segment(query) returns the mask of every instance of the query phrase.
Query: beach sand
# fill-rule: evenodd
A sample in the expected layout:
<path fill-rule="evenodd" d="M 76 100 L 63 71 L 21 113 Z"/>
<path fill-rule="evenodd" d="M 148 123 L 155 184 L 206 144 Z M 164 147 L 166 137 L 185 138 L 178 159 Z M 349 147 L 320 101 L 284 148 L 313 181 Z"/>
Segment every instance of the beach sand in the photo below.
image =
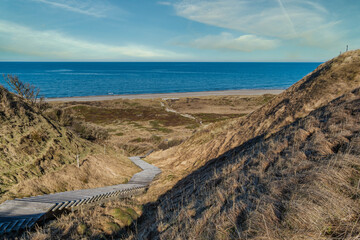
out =
<path fill-rule="evenodd" d="M 232 95 L 243 96 L 253 96 L 267 94 L 279 94 L 285 90 L 279 89 L 250 89 L 248 90 L 235 90 L 213 91 L 195 92 L 173 93 L 144 94 L 115 95 L 93 96 L 75 97 L 53 98 L 47 98 L 46 101 L 49 102 L 59 102 L 82 101 L 99 101 L 119 99 L 143 99 L 166 98 L 174 98 L 193 97 L 216 96 L 228 96 Z"/>

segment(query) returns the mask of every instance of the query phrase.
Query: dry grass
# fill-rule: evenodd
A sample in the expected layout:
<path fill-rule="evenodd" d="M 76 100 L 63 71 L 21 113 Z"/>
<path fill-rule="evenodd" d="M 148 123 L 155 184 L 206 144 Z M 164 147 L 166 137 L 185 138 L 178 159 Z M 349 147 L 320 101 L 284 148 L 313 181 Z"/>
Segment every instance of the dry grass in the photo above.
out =
<path fill-rule="evenodd" d="M 102 154 L 94 154 L 80 158 L 80 167 L 78 168 L 75 163 L 69 165 L 65 165 L 61 168 L 49 173 L 44 173 L 43 175 L 36 178 L 27 179 L 15 185 L 7 192 L 3 195 L 3 199 L 10 199 L 16 197 L 24 197 L 74 190 L 100 187 L 125 183 L 131 178 L 133 174 L 141 170 L 131 162 L 127 157 L 120 155 L 118 150 L 107 148 L 106 151 L 106 155 Z M 104 150 L 99 148 L 99 152 Z"/>
<path fill-rule="evenodd" d="M 108 210 L 104 207 L 85 211 L 79 215 L 65 216 L 30 235 L 31 237 L 42 236 L 61 238 L 77 239 L 82 237 L 83 228 L 87 229 L 86 238 L 169 239 L 357 239 L 360 235 L 360 211 L 359 207 L 360 155 L 360 88 L 315 111 L 310 115 L 291 124 L 269 137 L 261 136 L 251 140 L 215 159 L 180 181 L 174 187 L 155 202 L 144 206 L 144 213 L 138 222 L 130 228 L 125 227 L 131 222 L 131 215 L 125 214 L 127 207 L 117 206 Z M 167 175 L 168 180 L 174 179 L 175 175 Z"/>
<path fill-rule="evenodd" d="M 260 96 L 222 96 L 200 97 L 187 98 L 171 99 L 166 99 L 161 101 L 166 105 L 175 110 L 181 113 L 194 114 L 247 114 L 251 112 L 265 104 L 275 97 L 275 95 L 269 94 L 265 94 Z"/>
<path fill-rule="evenodd" d="M 94 102 L 70 102 L 54 104 L 52 109 L 46 113 L 56 118 L 59 114 L 59 111 L 77 121 L 85 122 L 101 129 L 106 129 L 110 137 L 109 143 L 114 146 L 121 148 L 126 155 L 142 155 L 152 149 L 159 150 L 163 150 L 172 147 L 181 143 L 201 127 L 200 123 L 205 124 L 222 121 L 228 119 L 241 117 L 258 108 L 265 102 L 272 98 L 275 95 L 266 95 L 262 96 L 233 96 L 190 98 L 179 98 L 178 100 L 148 99 L 136 99 L 132 100 L 120 99 L 108 101 Z M 195 119 L 180 115 L 188 112 L 195 113 Z M 69 117 L 62 117 L 58 120 L 69 125 Z M 178 113 L 165 110 L 169 107 L 174 107 Z M 186 101 L 191 103 L 185 105 Z"/>
<path fill-rule="evenodd" d="M 75 161 L 75 156 L 77 153 L 83 156 L 87 155 L 93 146 L 88 142 L 81 139 L 57 123 L 48 119 L 41 114 L 38 109 L 30 105 L 22 99 L 4 89 L 0 85 L 0 187 L 1 201 L 4 201 L 3 194 L 9 192 L 17 184 L 29 179 L 35 179 L 45 174 L 49 174 Z M 14 197 L 15 191 L 6 197 Z"/>
<path fill-rule="evenodd" d="M 129 199 L 121 199 L 123 200 L 110 201 L 88 208 L 82 208 L 75 212 L 60 216 L 55 220 L 48 222 L 45 226 L 37 228 L 34 232 L 25 232 L 20 239 L 102 239 L 118 239 L 128 235 L 128 231 L 135 226 L 138 218 L 142 213 L 142 206 L 136 203 L 136 201 Z"/>
<path fill-rule="evenodd" d="M 30 196 L 86 188 L 98 187 L 126 182 L 133 174 L 140 170 L 123 155 L 119 155 L 120 149 L 99 140 L 106 138 L 107 131 L 99 126 L 87 124 L 79 125 L 77 131 L 73 131 L 74 125 L 68 126 L 72 119 L 64 117 L 62 111 L 55 111 L 55 118 L 51 119 L 23 100 L 0 86 L 0 202 L 18 197 Z M 76 168 L 76 158 L 78 154 L 81 164 L 80 168 Z M 96 140 L 92 142 L 83 139 Z M 104 144 L 106 148 L 104 154 Z"/>
<path fill-rule="evenodd" d="M 137 234 L 132 236 L 138 239 L 260 239 L 354 239 L 360 237 L 360 210 L 359 206 L 360 152 L 360 88 L 315 111 L 310 115 L 287 126 L 269 137 L 260 136 L 251 140 L 213 160 L 177 183 L 175 187 L 159 198 L 158 202 L 144 206 L 144 215 L 139 225 Z"/>
<path fill-rule="evenodd" d="M 360 235 L 360 210 L 359 206 L 360 158 L 360 89 L 352 90 L 360 84 L 360 51 L 347 53 L 322 65 L 312 73 L 261 108 L 243 119 L 227 120 L 203 127 L 190 138 L 178 146 L 151 155 L 149 159 L 164 171 L 150 187 L 148 194 L 137 199 L 139 203 L 154 202 L 146 204 L 142 215 L 135 225 L 122 228 L 115 218 L 125 226 L 130 223 L 131 213 L 126 213 L 126 205 L 108 210 L 91 209 L 68 220 L 65 215 L 58 221 L 51 223 L 28 237 L 43 237 L 79 239 L 89 227 L 92 231 L 85 237 L 92 238 L 162 239 L 358 239 Z M 154 124 L 134 121 L 135 128 L 142 132 L 150 126 L 157 127 L 166 127 L 164 123 Z M 126 132 L 115 127 L 116 123 L 111 123 L 116 137 L 130 136 Z M 144 144 L 150 137 L 130 138 L 133 143 Z M 180 112 L 182 107 L 171 102 L 173 108 Z M 86 220 L 80 219 L 83 215 L 92 217 Z M 154 102 L 146 102 L 150 108 Z M 100 107 L 102 103 L 96 103 L 96 107 Z M 155 136 L 153 141 L 160 141 Z M 112 217 L 103 219 L 104 215 Z M 113 107 L 112 102 L 107 105 Z"/>
<path fill-rule="evenodd" d="M 161 99 L 156 100 L 121 100 L 98 102 L 72 103 L 64 103 L 53 105 L 45 114 L 68 128 L 74 129 L 74 121 L 85 122 L 95 128 L 105 129 L 110 136 L 106 142 L 107 156 L 99 155 L 102 150 L 102 146 L 98 146 L 90 156 L 85 155 L 81 157 L 82 164 L 79 170 L 74 164 L 65 166 L 53 173 L 44 175 L 38 178 L 25 181 L 15 186 L 7 195 L 26 196 L 68 190 L 73 190 L 83 188 L 98 187 L 104 185 L 117 184 L 127 180 L 136 170 L 123 157 L 115 157 L 116 152 L 126 155 L 140 155 L 151 149 L 167 149 L 182 143 L 195 129 L 200 127 L 198 122 L 175 113 L 168 112 L 160 104 Z M 98 238 L 106 235 L 123 233 L 125 225 L 120 223 L 121 219 L 125 222 L 129 220 L 129 216 L 118 212 L 123 208 L 115 208 L 114 212 L 110 213 L 101 208 L 96 208 L 96 212 L 104 210 L 102 214 L 97 213 L 93 213 L 94 209 L 84 210 L 79 217 L 89 215 L 88 221 L 96 217 L 101 219 L 102 224 L 98 223 L 90 225 L 72 214 L 70 220 L 68 216 L 63 216 L 57 221 L 38 229 L 36 233 L 31 233 L 31 238 L 72 238 L 91 237 Z M 227 114 L 234 106 L 227 101 L 222 99 L 230 98 L 243 104 L 258 102 L 253 107 L 247 104 L 248 111 L 259 107 L 258 97 L 246 97 L 246 101 L 241 97 L 214 97 L 213 103 L 208 103 L 212 98 L 207 98 L 205 103 L 200 104 L 205 107 L 207 103 L 211 107 L 215 105 L 222 108 L 212 113 L 201 113 L 198 117 L 206 122 L 217 122 L 227 119 L 241 116 L 245 113 L 233 114 Z M 177 175 L 167 174 L 167 182 L 173 181 Z M 80 136 L 83 131 L 75 131 Z M 114 217 L 119 217 L 118 221 L 114 221 Z M 137 114 L 125 115 L 130 112 Z M 188 111 L 195 106 L 189 106 Z M 61 228 L 59 224 L 67 225 Z M 109 219 L 109 213 L 113 218 Z M 237 107 L 246 107 L 241 105 Z M 103 213 L 107 216 L 105 219 Z"/>
<path fill-rule="evenodd" d="M 355 51 L 350 51 L 321 65 L 311 73 L 285 91 L 274 98 L 270 99 L 267 104 L 243 118 L 236 119 L 230 119 L 203 127 L 181 144 L 176 147 L 163 151 L 158 151 L 150 155 L 147 159 L 150 162 L 165 169 L 162 183 L 165 180 L 167 174 L 176 175 L 172 183 L 167 182 L 167 187 L 173 186 L 177 180 L 182 178 L 202 166 L 211 159 L 215 158 L 228 151 L 259 135 L 265 134 L 267 137 L 276 132 L 283 127 L 293 122 L 302 117 L 306 116 L 312 111 L 360 85 L 360 50 Z M 164 187 L 161 183 L 152 187 L 153 192 L 162 193 L 169 189 Z M 154 197 L 148 198 L 152 200 L 156 199 L 156 193 Z M 174 102 L 174 109 L 177 103 Z M 166 172 L 168 168 L 170 172 Z"/>

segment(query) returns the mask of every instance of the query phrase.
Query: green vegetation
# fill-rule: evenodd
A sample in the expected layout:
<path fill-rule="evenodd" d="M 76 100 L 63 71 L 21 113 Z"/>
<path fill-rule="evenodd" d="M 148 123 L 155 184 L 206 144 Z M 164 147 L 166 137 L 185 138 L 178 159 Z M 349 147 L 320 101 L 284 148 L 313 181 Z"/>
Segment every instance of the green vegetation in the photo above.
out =
<path fill-rule="evenodd" d="M 110 211 L 110 214 L 112 217 L 120 222 L 121 226 L 129 226 L 132 224 L 133 220 L 135 220 L 139 217 L 135 210 L 129 207 L 125 208 L 115 208 Z"/>

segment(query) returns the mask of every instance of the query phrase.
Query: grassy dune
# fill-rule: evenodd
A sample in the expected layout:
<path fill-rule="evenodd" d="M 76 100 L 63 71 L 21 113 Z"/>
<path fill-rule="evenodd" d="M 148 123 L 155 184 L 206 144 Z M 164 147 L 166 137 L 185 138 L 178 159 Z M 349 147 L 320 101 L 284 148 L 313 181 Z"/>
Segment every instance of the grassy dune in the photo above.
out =
<path fill-rule="evenodd" d="M 106 129 L 114 129 L 108 142 L 121 149 L 125 140 L 137 145 L 150 144 L 160 150 L 159 143 L 170 136 L 177 140 L 180 133 L 187 137 L 177 145 L 154 152 L 146 159 L 161 168 L 163 172 L 149 188 L 148 193 L 126 202 L 112 202 L 61 218 L 24 237 L 29 238 L 63 238 L 74 239 L 83 238 L 164 239 L 356 239 L 360 237 L 359 183 L 360 179 L 360 50 L 347 52 L 323 64 L 287 90 L 275 97 L 269 96 L 247 100 L 229 97 L 184 99 L 153 100 L 146 102 L 128 102 L 121 100 L 97 103 L 67 103 L 63 108 L 75 111 L 75 118 Z M 100 122 L 92 117 L 97 110 L 116 115 L 111 121 L 100 119 L 103 115 L 99 114 Z M 130 135 L 136 131 L 150 134 L 142 137 Z M 165 119 L 176 118 L 173 125 L 167 124 Z M 152 116 L 144 113 L 153 108 L 156 114 Z M 190 132 L 186 130 L 193 122 L 195 126 Z M 144 109 L 139 112 L 128 110 L 132 108 Z M 247 111 L 240 102 L 253 109 Z M 156 144 L 148 139 L 158 140 Z M 128 128 L 124 131 L 125 122 Z"/>
<path fill-rule="evenodd" d="M 261 135 L 268 136 L 278 131 L 283 127 L 290 124 L 298 119 L 306 116 L 312 111 L 327 104 L 332 100 L 352 90 L 360 85 L 360 50 L 347 52 L 321 65 L 311 73 L 282 93 L 275 98 L 271 99 L 267 104 L 243 118 L 239 118 L 230 120 L 226 123 L 221 122 L 210 125 L 197 132 L 179 146 L 163 151 L 159 151 L 152 154 L 147 158 L 150 162 L 164 169 L 164 173 L 159 181 L 160 184 L 154 185 L 153 192 L 155 196 L 149 199 L 156 199 L 157 195 L 165 192 L 180 179 L 203 165 L 211 159 L 215 158 L 253 138 Z M 172 181 L 168 181 L 166 175 L 170 175 L 175 176 Z M 161 183 L 166 182 L 166 187 Z"/>
<path fill-rule="evenodd" d="M 270 136 L 261 135 L 246 142 L 234 149 L 209 162 L 177 183 L 172 189 L 162 196 L 154 203 L 145 206 L 143 220 L 138 226 L 138 233 L 131 236 L 140 239 L 152 238 L 169 239 L 314 239 L 354 239 L 360 237 L 359 209 L 360 149 L 360 88 L 351 92 L 312 112 L 307 116 L 286 126 Z"/>
<path fill-rule="evenodd" d="M 126 181 L 139 169 L 134 165 L 125 156 L 121 156 L 114 148 L 109 147 L 104 155 L 103 145 L 97 142 L 93 142 L 83 139 L 75 132 L 70 130 L 40 111 L 23 99 L 9 92 L 0 85 L 0 202 L 17 197 L 22 197 L 78 189 L 96 187 L 121 183 Z M 80 168 L 76 168 L 76 155 L 78 155 L 81 164 Z"/>

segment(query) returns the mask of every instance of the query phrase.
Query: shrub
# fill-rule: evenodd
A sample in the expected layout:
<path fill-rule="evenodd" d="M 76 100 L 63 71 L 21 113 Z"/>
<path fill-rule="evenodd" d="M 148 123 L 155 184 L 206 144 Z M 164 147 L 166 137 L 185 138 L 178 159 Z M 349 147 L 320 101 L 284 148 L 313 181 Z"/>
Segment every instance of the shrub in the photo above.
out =
<path fill-rule="evenodd" d="M 31 84 L 20 81 L 18 77 L 17 76 L 8 74 L 9 75 L 3 75 L 4 79 L 13 91 L 14 91 L 20 96 L 25 99 L 29 101 L 34 105 L 36 104 L 40 90 L 40 89 Z"/>
<path fill-rule="evenodd" d="M 70 128 L 82 138 L 92 141 L 101 140 L 106 140 L 109 136 L 109 135 L 106 129 L 103 128 L 98 126 L 94 126 L 89 124 L 76 121 L 74 121 L 70 127 Z"/>
<path fill-rule="evenodd" d="M 70 126 L 72 125 L 74 121 L 74 117 L 68 112 L 58 108 L 54 108 L 49 111 L 45 112 L 45 115 L 51 119 L 59 123 L 60 125 L 65 126 Z"/>
<path fill-rule="evenodd" d="M 50 105 L 46 102 L 45 101 L 44 97 L 42 97 L 38 98 L 38 97 L 40 93 L 40 89 L 37 87 L 31 84 L 20 81 L 18 77 L 17 76 L 8 74 L 9 75 L 3 75 L 5 81 L 14 92 L 24 99 L 30 102 L 31 105 L 37 107 L 40 112 L 42 112 L 50 107 Z"/>

